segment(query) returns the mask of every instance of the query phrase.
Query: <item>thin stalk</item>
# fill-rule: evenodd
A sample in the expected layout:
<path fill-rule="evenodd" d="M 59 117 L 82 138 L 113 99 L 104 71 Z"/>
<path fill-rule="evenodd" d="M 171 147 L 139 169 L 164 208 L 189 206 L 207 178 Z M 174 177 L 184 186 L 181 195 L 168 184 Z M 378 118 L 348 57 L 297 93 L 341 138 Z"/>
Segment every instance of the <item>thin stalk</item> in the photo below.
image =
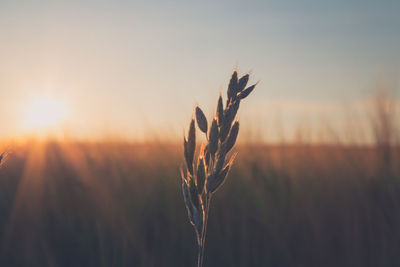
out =
<path fill-rule="evenodd" d="M 201 263 L 202 258 L 201 260 L 202 256 L 201 258 L 202 252 L 202 244 L 199 244 L 198 247 L 198 255 L 197 266 L 200 267 L 202 266 L 202 261 Z"/>
<path fill-rule="evenodd" d="M 211 194 L 209 193 L 208 192 L 205 203 L 206 208 L 205 213 L 205 219 L 203 227 L 202 232 L 201 238 L 199 246 L 198 263 L 198 267 L 202 267 L 203 265 L 204 255 L 205 247 L 205 243 L 207 227 L 208 218 L 210 205 L 211 199 Z"/>

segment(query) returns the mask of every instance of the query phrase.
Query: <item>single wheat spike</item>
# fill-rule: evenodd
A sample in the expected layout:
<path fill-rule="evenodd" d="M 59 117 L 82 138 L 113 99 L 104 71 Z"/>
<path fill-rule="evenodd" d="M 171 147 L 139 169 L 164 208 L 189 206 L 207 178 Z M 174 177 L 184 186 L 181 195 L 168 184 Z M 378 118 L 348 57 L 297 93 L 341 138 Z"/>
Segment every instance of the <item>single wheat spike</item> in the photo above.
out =
<path fill-rule="evenodd" d="M 198 105 L 195 109 L 195 116 L 198 128 L 206 135 L 208 143 L 202 145 L 196 161 L 194 161 L 196 141 L 195 119 L 191 119 L 188 135 L 184 137 L 184 155 L 186 168 L 181 168 L 182 186 L 184 199 L 190 222 L 194 226 L 197 238 L 198 249 L 199 247 L 197 266 L 202 267 L 203 263 L 207 223 L 210 204 L 212 196 L 224 182 L 232 166 L 236 153 L 232 155 L 229 153 L 234 146 L 236 142 L 239 131 L 239 122 L 235 120 L 241 101 L 249 95 L 254 89 L 257 84 L 254 84 L 246 88 L 249 78 L 249 74 L 246 74 L 239 78 L 236 69 L 232 75 L 228 86 L 226 106 L 224 107 L 221 93 L 218 99 L 217 108 L 215 116 L 212 120 L 210 128 L 208 130 L 208 123 L 203 111 Z"/>

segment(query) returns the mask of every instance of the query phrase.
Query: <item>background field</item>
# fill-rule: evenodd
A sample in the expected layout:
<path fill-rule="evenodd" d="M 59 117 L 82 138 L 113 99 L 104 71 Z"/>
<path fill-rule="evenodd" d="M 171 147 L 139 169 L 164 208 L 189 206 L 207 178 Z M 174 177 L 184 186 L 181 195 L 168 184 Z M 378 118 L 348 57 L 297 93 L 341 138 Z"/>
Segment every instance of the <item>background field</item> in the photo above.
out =
<path fill-rule="evenodd" d="M 15 146 L 0 172 L 0 239 L 1 243 L 0 266 L 194 266 L 196 251 L 194 231 L 188 221 L 182 197 L 178 170 L 182 160 L 181 144 L 155 143 L 136 144 L 120 142 L 80 143 L 32 142 Z M 238 149 L 238 158 L 227 182 L 216 195 L 211 210 L 205 262 L 207 266 L 400 266 L 400 192 L 398 147 L 392 147 L 382 154 L 382 147 L 333 145 L 282 145 L 242 144 Z"/>

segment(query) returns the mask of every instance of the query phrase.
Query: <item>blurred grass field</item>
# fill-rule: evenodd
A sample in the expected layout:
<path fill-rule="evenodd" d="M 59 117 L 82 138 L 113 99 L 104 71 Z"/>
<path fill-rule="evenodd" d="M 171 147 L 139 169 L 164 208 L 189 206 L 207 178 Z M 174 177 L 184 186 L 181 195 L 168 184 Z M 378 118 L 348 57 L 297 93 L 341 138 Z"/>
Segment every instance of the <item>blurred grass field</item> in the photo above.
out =
<path fill-rule="evenodd" d="M 194 266 L 196 255 L 195 236 L 188 221 L 181 191 L 179 168 L 182 161 L 182 145 L 163 142 L 144 143 L 102 142 L 94 143 L 30 142 L 22 145 L 14 145 L 5 165 L 0 170 L 0 266 L 189 266 Z M 205 264 L 209 266 L 400 266 L 400 217 L 399 148 L 390 147 L 390 162 L 383 156 L 378 146 L 328 145 L 265 145 L 257 144 L 239 145 L 237 161 L 224 186 L 216 196 L 211 210 Z"/>

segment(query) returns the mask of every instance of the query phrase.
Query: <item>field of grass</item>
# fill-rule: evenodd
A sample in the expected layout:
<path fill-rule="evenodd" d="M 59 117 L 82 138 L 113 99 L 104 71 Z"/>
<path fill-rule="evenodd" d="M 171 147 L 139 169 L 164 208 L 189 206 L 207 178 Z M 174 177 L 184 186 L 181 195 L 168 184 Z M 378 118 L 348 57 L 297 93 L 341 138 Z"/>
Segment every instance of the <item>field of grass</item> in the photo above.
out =
<path fill-rule="evenodd" d="M 194 266 L 197 252 L 194 232 L 188 221 L 181 190 L 179 167 L 183 160 L 181 144 L 154 143 L 140 144 L 107 142 L 99 143 L 32 143 L 14 146 L 5 164 L 0 170 L 0 266 L 75 266 Z M 391 161 L 386 163 L 377 148 L 333 145 L 255 145 L 238 145 L 238 157 L 226 183 L 215 197 L 211 210 L 206 248 L 205 266 L 307 266 L 400 266 L 400 179 L 398 148 L 391 148 Z"/>

